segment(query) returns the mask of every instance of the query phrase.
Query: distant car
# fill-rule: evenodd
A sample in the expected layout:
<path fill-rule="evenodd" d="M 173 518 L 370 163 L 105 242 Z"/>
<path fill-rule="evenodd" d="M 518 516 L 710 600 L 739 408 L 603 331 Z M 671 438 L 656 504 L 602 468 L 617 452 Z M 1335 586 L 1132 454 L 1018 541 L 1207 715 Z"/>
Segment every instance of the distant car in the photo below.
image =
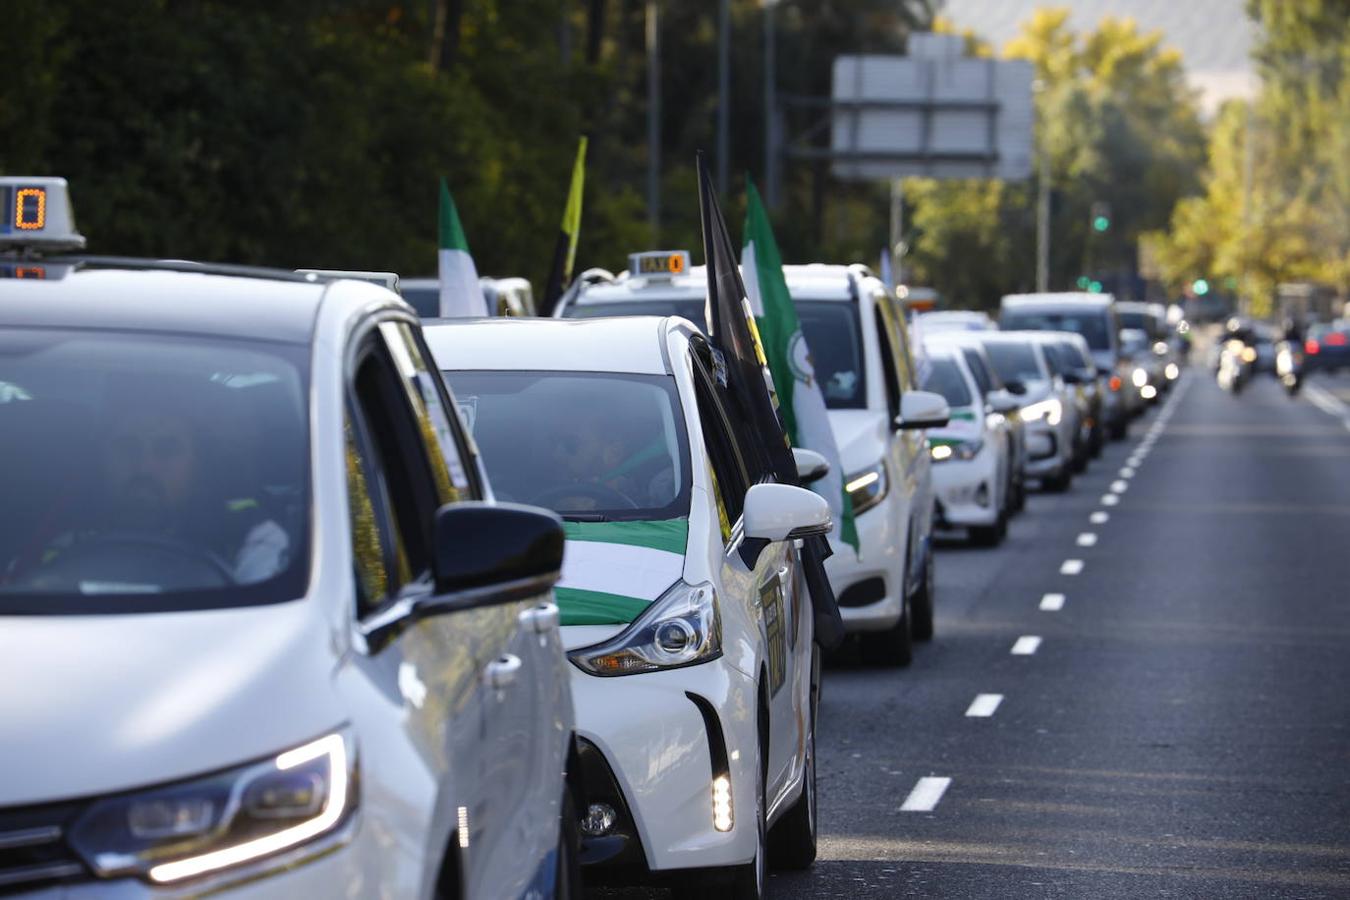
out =
<path fill-rule="evenodd" d="M 1121 357 L 1118 332 L 1120 327 L 1114 313 L 1114 299 L 1109 295 L 1070 292 L 1037 294 L 1009 295 L 1002 298 L 999 319 L 1002 330 L 1036 330 L 1069 331 L 1079 334 L 1086 340 L 1097 369 L 1107 380 L 1107 391 L 1103 396 L 1103 413 L 1108 435 L 1114 440 L 1123 439 L 1127 433 L 1131 409 L 1127 408 L 1128 393 L 1124 389 L 1129 383 L 1131 371 Z"/>
<path fill-rule="evenodd" d="M 939 529 L 966 528 L 973 543 L 994 547 L 1006 537 L 1011 501 L 1012 444 L 1002 419 L 986 414 L 986 399 L 976 383 L 959 346 L 931 344 L 927 348 L 928 359 L 922 388 L 943 395 L 952 413 L 947 426 L 928 430 L 929 450 L 934 462 L 933 471 L 934 490 L 937 496 L 936 521 Z"/>
<path fill-rule="evenodd" d="M 1075 333 L 1064 333 L 1064 343 L 1070 353 L 1070 363 L 1075 365 L 1087 401 L 1085 426 L 1087 433 L 1087 443 L 1089 454 L 1094 458 L 1101 455 L 1105 443 L 1104 398 L 1109 389 L 1108 380 L 1096 367 L 1085 339 Z"/>
<path fill-rule="evenodd" d="M 708 339 L 681 318 L 644 316 L 590 321 L 506 320 L 429 323 L 426 333 L 501 495 L 553 508 L 566 521 L 567 553 L 557 597 L 569 659 L 586 793 L 583 858 L 592 872 L 663 876 L 700 892 L 730 887 L 737 898 L 762 896 L 770 851 L 787 867 L 804 868 L 814 860 L 816 843 L 815 719 L 820 663 L 812 610 L 797 550 L 797 538 L 828 532 L 831 516 L 827 501 L 803 487 L 773 482 L 753 466 L 764 455 L 747 441 L 758 436 L 735 426 Z"/>
<path fill-rule="evenodd" d="M 998 326 L 986 312 L 972 310 L 944 310 L 918 314 L 915 320 L 917 326 L 924 334 L 954 331 L 987 331 L 996 330 Z"/>
<path fill-rule="evenodd" d="M 1118 301 L 1115 306 L 1118 321 L 1121 328 L 1139 329 L 1147 337 L 1147 352 L 1136 355 L 1135 360 L 1137 365 L 1145 369 L 1149 377 L 1148 383 L 1155 388 L 1155 400 L 1166 392 L 1170 384 L 1165 370 L 1172 351 L 1166 340 L 1167 330 L 1165 319 L 1165 309 L 1161 305 L 1130 301 Z"/>
<path fill-rule="evenodd" d="M 1054 375 L 1038 333 L 1006 332 L 992 332 L 979 335 L 991 360 L 1005 386 L 1018 395 L 1021 417 L 1025 423 L 1027 452 L 1025 468 L 1027 477 L 1039 480 L 1044 488 L 1053 491 L 1067 490 L 1073 478 L 1073 446 L 1077 432 L 1076 410 L 1067 398 L 1063 382 Z"/>
<path fill-rule="evenodd" d="M 1350 368 L 1350 320 L 1339 319 L 1327 324 L 1315 324 L 1308 329 L 1303 348 L 1308 372 L 1337 372 L 1345 368 Z"/>
<path fill-rule="evenodd" d="M 1068 332 L 1053 332 L 1044 341 L 1045 350 L 1053 372 L 1064 383 L 1066 395 L 1071 398 L 1077 410 L 1078 427 L 1074 445 L 1074 471 L 1083 471 L 1094 454 L 1094 446 L 1099 450 L 1102 439 L 1101 430 L 1095 425 L 1100 415 L 1100 398 L 1096 391 L 1097 376 L 1089 355 L 1086 366 L 1073 341 L 1082 340 L 1081 336 Z"/>
<path fill-rule="evenodd" d="M 531 285 L 526 279 L 517 277 L 507 278 L 496 278 L 482 277 L 480 281 L 490 315 L 497 316 L 534 317 L 536 310 Z M 434 277 L 402 278 L 397 290 L 406 302 L 413 307 L 419 317 L 426 319 L 437 318 L 440 314 L 440 282 Z"/>
<path fill-rule="evenodd" d="M 1124 392 L 1127 407 L 1133 415 L 1140 415 L 1150 403 L 1156 401 L 1160 393 L 1156 380 L 1162 376 L 1155 366 L 1148 334 L 1142 329 L 1124 328 L 1120 330 L 1121 357 L 1128 365 L 1129 379 Z"/>

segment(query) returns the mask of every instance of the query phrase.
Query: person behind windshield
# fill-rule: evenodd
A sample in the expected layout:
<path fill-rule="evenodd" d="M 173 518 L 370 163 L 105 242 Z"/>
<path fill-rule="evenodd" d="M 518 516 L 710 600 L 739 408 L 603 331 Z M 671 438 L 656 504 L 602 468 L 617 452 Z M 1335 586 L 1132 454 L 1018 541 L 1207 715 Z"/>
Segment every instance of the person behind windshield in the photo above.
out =
<path fill-rule="evenodd" d="M 65 563 L 77 569 L 82 546 L 152 544 L 183 556 L 198 556 L 229 584 L 251 584 L 264 581 L 286 570 L 291 552 L 289 534 L 266 514 L 258 497 L 230 495 L 221 488 L 225 472 L 239 461 L 209 460 L 206 435 L 191 411 L 191 398 L 163 393 L 138 396 L 135 409 L 110 419 L 101 431 L 108 436 L 101 446 L 94 501 L 80 521 L 45 544 L 32 576 L 42 582 L 42 570 Z M 154 572 L 147 572 L 144 581 L 153 582 Z"/>
<path fill-rule="evenodd" d="M 582 510 L 642 508 L 666 503 L 676 490 L 664 434 L 657 430 L 652 440 L 644 442 L 633 432 L 633 423 L 616 415 L 595 410 L 589 410 L 560 424 L 551 454 L 561 485 L 546 492 L 556 509 Z"/>

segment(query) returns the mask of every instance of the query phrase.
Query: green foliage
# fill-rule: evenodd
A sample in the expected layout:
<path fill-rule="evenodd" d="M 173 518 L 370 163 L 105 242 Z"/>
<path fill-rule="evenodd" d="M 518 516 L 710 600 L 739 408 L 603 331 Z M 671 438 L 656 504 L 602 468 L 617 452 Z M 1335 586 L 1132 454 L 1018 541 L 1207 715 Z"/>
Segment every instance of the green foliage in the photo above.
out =
<path fill-rule="evenodd" d="M 1211 135 L 1204 195 L 1178 204 L 1167 231 L 1150 237 L 1166 280 L 1181 287 L 1201 275 L 1235 281 L 1257 314 L 1271 314 L 1276 285 L 1288 281 L 1312 281 L 1330 284 L 1344 296 L 1350 293 L 1350 4 L 1344 0 L 1250 0 L 1249 11 L 1260 27 L 1256 55 L 1263 86 L 1253 104 L 1231 103 L 1223 109 Z"/>
<path fill-rule="evenodd" d="M 1205 137 L 1177 54 L 1162 47 L 1160 33 L 1141 33 L 1131 20 L 1105 18 L 1092 33 L 1077 34 L 1069 29 L 1066 9 L 1040 9 L 1022 27 L 1022 33 L 1004 48 L 1004 56 L 1032 60 L 1041 88 L 1037 95 L 1037 152 L 1048 154 L 1055 200 L 1051 223 L 1050 287 L 1065 290 L 1083 273 L 1134 273 L 1139 235 L 1165 224 L 1177 200 L 1198 189 Z M 908 264 L 919 281 L 931 284 L 954 303 L 993 306 L 1004 292 L 1034 287 L 1034 184 L 996 185 L 979 182 L 937 184 L 916 179 L 906 183 L 906 195 L 914 200 L 912 250 Z M 1110 209 L 1105 228 L 1093 228 L 1100 209 Z"/>
<path fill-rule="evenodd" d="M 91 252 L 203 259 L 293 267 L 386 269 L 417 276 L 435 271 L 437 180 L 448 178 L 481 272 L 525 276 L 541 286 L 550 261 L 579 132 L 592 135 L 578 267 L 621 265 L 627 252 L 651 245 L 644 194 L 647 162 L 644 3 L 606 2 L 597 60 L 587 61 L 589 3 L 563 0 L 7 0 L 5 26 L 8 76 L 0 85 L 0 170 L 67 176 Z M 701 0 L 662 0 L 663 86 L 663 245 L 697 248 L 697 198 L 692 170 L 695 149 L 713 149 L 717 94 L 715 5 Z M 909 29 L 931 17 L 933 0 L 785 0 L 777 7 L 781 91 L 818 96 L 828 94 L 831 61 L 838 51 L 898 52 Z M 777 220 L 789 257 L 816 259 L 823 249 L 859 259 L 884 244 L 886 205 L 873 189 L 833 190 L 820 167 L 790 163 Z M 762 10 L 757 0 L 733 0 L 732 172 L 759 168 L 763 157 Z M 734 184 L 726 214 L 735 221 L 742 203 Z"/>

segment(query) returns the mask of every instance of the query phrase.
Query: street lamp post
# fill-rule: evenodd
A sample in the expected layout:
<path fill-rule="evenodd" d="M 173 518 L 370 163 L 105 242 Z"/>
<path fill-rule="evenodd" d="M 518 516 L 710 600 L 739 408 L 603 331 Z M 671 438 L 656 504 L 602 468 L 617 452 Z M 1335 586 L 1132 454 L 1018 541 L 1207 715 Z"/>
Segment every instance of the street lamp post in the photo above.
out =
<path fill-rule="evenodd" d="M 765 116 L 764 133 L 765 154 L 764 173 L 765 200 L 768 207 L 773 210 L 777 204 L 777 157 L 776 112 L 776 65 L 775 10 L 779 0 L 761 0 L 763 11 L 764 45 L 764 112 Z"/>
<path fill-rule="evenodd" d="M 660 229 L 661 104 L 660 73 L 659 8 L 658 0 L 646 0 L 646 33 L 648 76 L 647 82 L 648 100 L 648 167 L 647 192 L 648 218 L 652 241 L 657 243 Z"/>
<path fill-rule="evenodd" d="M 1045 137 L 1043 133 L 1036 135 L 1035 147 L 1038 159 L 1038 175 L 1036 237 L 1036 292 L 1044 293 L 1048 291 L 1050 228 L 1050 175 L 1049 154 L 1045 144 Z M 1033 84 L 1033 90 L 1039 98 L 1044 89 L 1044 83 L 1038 78 Z M 1038 125 L 1042 122 L 1038 110 Z"/>
<path fill-rule="evenodd" d="M 719 21 L 718 56 L 719 96 L 717 123 L 717 154 L 716 167 L 718 192 L 723 195 L 727 193 L 729 180 L 730 72 L 730 0 L 720 0 Z"/>

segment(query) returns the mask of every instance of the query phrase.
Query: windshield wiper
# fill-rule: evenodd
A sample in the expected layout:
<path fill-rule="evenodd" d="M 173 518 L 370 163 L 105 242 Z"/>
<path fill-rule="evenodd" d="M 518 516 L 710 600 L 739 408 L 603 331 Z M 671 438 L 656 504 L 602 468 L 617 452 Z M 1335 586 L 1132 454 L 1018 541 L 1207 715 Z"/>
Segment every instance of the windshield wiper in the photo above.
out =
<path fill-rule="evenodd" d="M 595 513 L 569 513 L 560 515 L 563 521 L 592 523 L 597 522 L 606 522 L 610 520 L 607 515 Z"/>

